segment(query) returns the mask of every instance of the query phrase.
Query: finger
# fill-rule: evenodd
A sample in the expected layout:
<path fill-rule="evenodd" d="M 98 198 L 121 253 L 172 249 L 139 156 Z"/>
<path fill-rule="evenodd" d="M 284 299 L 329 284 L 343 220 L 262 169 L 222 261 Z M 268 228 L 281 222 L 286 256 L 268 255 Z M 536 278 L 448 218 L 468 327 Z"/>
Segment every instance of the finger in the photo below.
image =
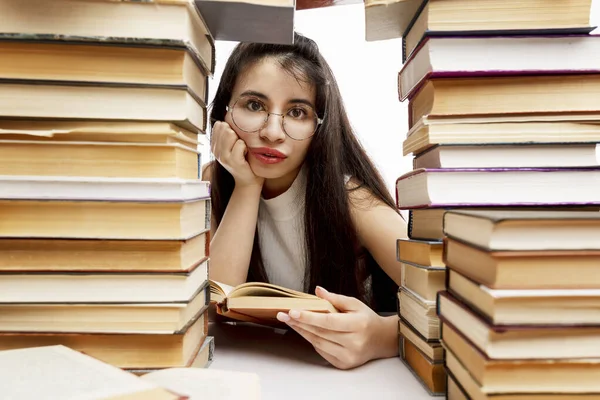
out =
<path fill-rule="evenodd" d="M 213 125 L 211 133 L 211 143 L 210 141 L 211 147 L 211 151 L 215 156 L 216 157 L 215 151 L 218 147 L 218 143 L 220 135 L 218 134 L 219 130 L 219 126 L 220 122 L 218 121 Z"/>
<path fill-rule="evenodd" d="M 239 139 L 234 143 L 234 145 L 231 152 L 232 161 L 233 160 L 239 163 L 243 163 L 247 162 L 245 157 L 247 152 L 247 148 L 246 144 L 243 140 Z"/>
<path fill-rule="evenodd" d="M 221 136 L 221 149 L 227 154 L 231 153 L 236 142 L 239 138 L 235 132 L 230 128 L 228 124 L 222 123 L 220 126 L 220 131 L 219 135 Z"/>
<path fill-rule="evenodd" d="M 290 310 L 288 314 L 292 320 L 303 324 L 309 325 L 331 331 L 342 332 L 351 332 L 355 331 L 355 322 L 353 317 L 351 314 L 341 313 L 322 313 L 307 311 Z"/>
<path fill-rule="evenodd" d="M 215 140 L 213 153 L 215 157 L 219 162 L 223 163 L 223 162 L 227 163 L 227 161 L 230 157 L 232 149 L 236 142 L 239 138 L 235 132 L 225 123 L 219 123 L 219 126 L 215 130 L 214 134 L 215 136 Z"/>
<path fill-rule="evenodd" d="M 317 286 L 315 293 L 317 296 L 328 301 L 337 309 L 341 311 L 359 311 L 367 306 L 359 300 L 355 298 L 337 294 L 330 292 L 323 288 L 319 286 Z"/>
<path fill-rule="evenodd" d="M 211 150 L 215 157 L 215 158 L 220 159 L 226 152 L 227 148 L 227 144 L 224 144 L 227 140 L 228 135 L 223 122 L 217 120 L 213 127 L 211 138 Z"/>
<path fill-rule="evenodd" d="M 340 368 L 341 362 L 335 357 L 315 347 L 315 351 L 324 359 L 330 364 L 338 368 Z"/>
<path fill-rule="evenodd" d="M 294 320 L 290 320 L 287 324 L 292 327 L 296 328 L 296 327 L 329 341 L 340 345 L 345 347 L 344 344 L 347 340 L 345 340 L 348 336 L 353 334 L 352 333 L 335 331 L 325 329 L 312 325 L 302 323 Z"/>
<path fill-rule="evenodd" d="M 295 331 L 312 345 L 318 353 L 322 356 L 328 361 L 333 364 L 339 364 L 339 358 L 335 354 L 341 354 L 344 350 L 339 344 L 333 343 L 297 326 L 291 326 Z"/>

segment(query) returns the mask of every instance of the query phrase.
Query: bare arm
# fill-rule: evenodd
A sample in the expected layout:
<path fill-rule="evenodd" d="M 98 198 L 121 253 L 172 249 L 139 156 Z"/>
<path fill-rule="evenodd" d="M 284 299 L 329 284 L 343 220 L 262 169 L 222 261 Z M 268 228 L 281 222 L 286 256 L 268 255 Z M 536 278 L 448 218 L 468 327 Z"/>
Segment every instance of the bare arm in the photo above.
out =
<path fill-rule="evenodd" d="M 360 241 L 390 278 L 399 284 L 401 275 L 401 268 L 396 256 L 396 239 L 407 238 L 407 223 L 397 212 L 386 204 L 375 198 L 369 190 L 362 188 L 349 191 L 350 208 L 354 224 Z M 356 186 L 356 182 L 350 181 L 348 187 Z"/>
<path fill-rule="evenodd" d="M 404 219 L 393 209 L 373 196 L 368 190 L 361 188 L 350 192 L 349 198 L 352 217 L 361 243 L 369 252 L 389 277 L 399 284 L 401 276 L 401 266 L 396 257 L 396 239 L 407 238 L 407 225 Z M 377 347 L 374 351 L 374 358 L 384 358 L 398 355 L 398 315 L 387 317 L 381 317 L 380 329 L 375 332 Z"/>
<path fill-rule="evenodd" d="M 211 216 L 210 248 L 209 252 L 210 260 L 209 274 L 211 279 L 230 285 L 236 286 L 246 281 L 257 223 L 259 202 L 264 179 L 255 176 L 245 158 L 247 150 L 245 144 L 225 122 L 217 122 L 213 129 L 212 151 L 219 163 L 231 173 L 235 180 L 235 186 L 226 209 L 218 227 L 214 215 Z M 203 172 L 202 180 L 210 180 L 214 166 L 210 164 Z"/>
<path fill-rule="evenodd" d="M 242 186 L 234 189 L 228 205 L 218 228 L 215 225 L 214 215 L 211 219 L 210 266 L 210 279 L 235 286 L 245 282 L 247 276 L 257 222 L 258 209 L 261 190 L 261 186 Z M 206 172 L 210 173 L 213 168 L 208 168 Z"/>

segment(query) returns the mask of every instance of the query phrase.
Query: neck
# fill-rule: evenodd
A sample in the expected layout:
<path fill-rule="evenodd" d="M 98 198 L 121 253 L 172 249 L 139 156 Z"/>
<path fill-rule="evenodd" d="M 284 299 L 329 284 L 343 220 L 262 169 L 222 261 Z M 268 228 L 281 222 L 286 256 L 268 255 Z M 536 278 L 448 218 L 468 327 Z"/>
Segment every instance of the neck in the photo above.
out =
<path fill-rule="evenodd" d="M 265 180 L 262 191 L 262 195 L 264 199 L 270 199 L 279 196 L 290 188 L 297 176 L 301 168 L 298 168 L 285 175 L 278 178 L 268 179 Z"/>

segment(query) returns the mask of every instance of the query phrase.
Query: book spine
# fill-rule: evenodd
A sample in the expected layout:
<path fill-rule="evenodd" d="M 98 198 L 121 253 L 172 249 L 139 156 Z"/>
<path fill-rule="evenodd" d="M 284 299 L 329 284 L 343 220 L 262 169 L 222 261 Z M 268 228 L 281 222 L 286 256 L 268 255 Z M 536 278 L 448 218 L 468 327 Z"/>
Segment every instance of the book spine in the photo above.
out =
<path fill-rule="evenodd" d="M 409 130 L 414 126 L 416 121 L 413 120 L 413 102 L 411 99 L 408 104 L 408 124 Z"/>
<path fill-rule="evenodd" d="M 405 31 L 402 35 L 403 57 L 402 62 L 404 63 L 406 60 L 408 56 L 406 53 L 405 44 L 406 46 L 405 39 L 405 38 L 408 34 L 414 25 L 416 21 L 421 15 L 427 5 L 429 1 L 430 0 L 423 0 L 423 1 L 419 7 L 416 11 L 415 14 L 408 25 Z"/>

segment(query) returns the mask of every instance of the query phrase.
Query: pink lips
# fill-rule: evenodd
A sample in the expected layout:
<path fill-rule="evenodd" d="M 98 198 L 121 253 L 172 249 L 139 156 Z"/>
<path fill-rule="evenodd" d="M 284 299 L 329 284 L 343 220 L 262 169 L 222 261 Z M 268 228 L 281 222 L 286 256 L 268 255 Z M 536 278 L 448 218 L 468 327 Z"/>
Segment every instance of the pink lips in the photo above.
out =
<path fill-rule="evenodd" d="M 263 147 L 259 148 L 250 148 L 249 150 L 252 155 L 261 162 L 265 164 L 275 164 L 283 161 L 288 157 L 280 151 L 271 148 Z"/>

